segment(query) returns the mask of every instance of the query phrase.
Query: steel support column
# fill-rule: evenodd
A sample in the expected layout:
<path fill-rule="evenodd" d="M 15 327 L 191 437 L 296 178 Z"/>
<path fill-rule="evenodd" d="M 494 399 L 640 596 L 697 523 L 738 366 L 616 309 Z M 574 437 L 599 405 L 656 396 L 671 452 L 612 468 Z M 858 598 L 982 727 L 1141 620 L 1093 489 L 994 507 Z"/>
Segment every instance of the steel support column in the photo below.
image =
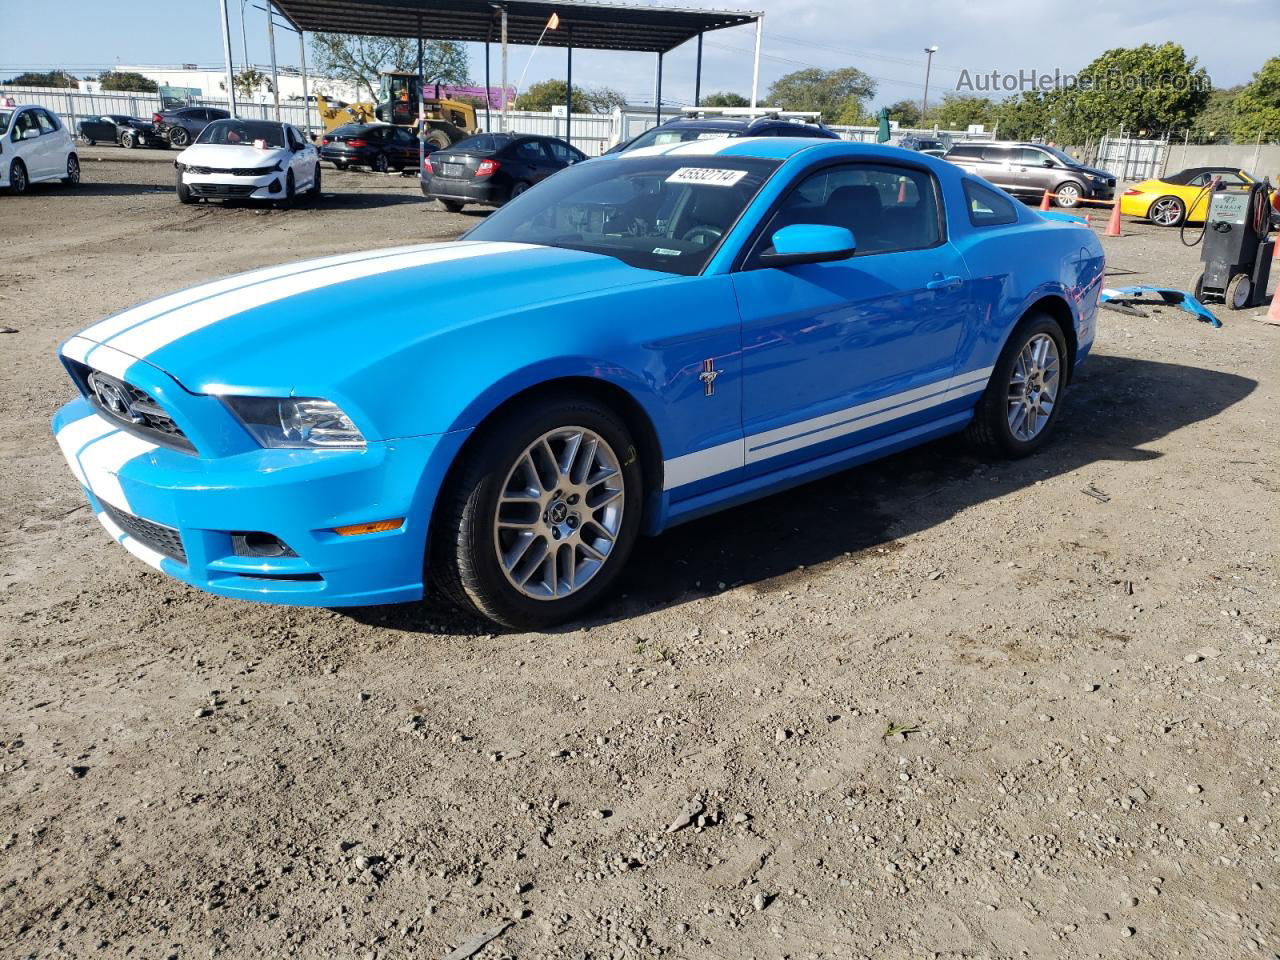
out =
<path fill-rule="evenodd" d="M 417 137 L 419 146 L 418 167 L 418 177 L 422 177 L 425 158 L 425 106 L 422 99 L 425 95 L 424 86 L 424 46 L 422 32 L 421 16 L 419 16 L 417 26 L 417 71 L 419 84 L 418 89 L 418 108 Z"/>
<path fill-rule="evenodd" d="M 694 107 L 700 106 L 700 94 L 703 48 L 703 34 L 699 33 L 697 39 L 696 65 L 695 80 L 695 92 Z"/>
<path fill-rule="evenodd" d="M 274 39 L 274 7 L 271 0 L 266 0 L 266 9 L 271 71 L 273 100 L 274 104 L 274 114 L 276 122 L 281 122 L 276 51 Z"/>
<path fill-rule="evenodd" d="M 657 124 L 660 125 L 662 121 L 662 110 L 661 106 L 662 90 L 662 79 L 663 55 L 660 51 L 657 55 L 657 65 L 655 83 L 655 112 Z"/>
<path fill-rule="evenodd" d="M 227 0 L 219 0 L 222 26 L 226 84 L 229 101 L 229 111 L 232 116 L 237 116 L 237 104 L 235 92 L 231 50 L 230 30 L 227 4 Z"/>
<path fill-rule="evenodd" d="M 303 94 L 305 125 L 305 131 L 310 138 L 312 134 L 311 115 L 311 108 L 305 52 L 305 35 L 300 29 L 298 33 L 300 48 L 300 64 Z"/>
<path fill-rule="evenodd" d="M 566 116 L 565 141 L 571 143 L 572 103 L 572 51 L 572 34 L 568 32 L 567 60 L 566 99 Z"/>
<path fill-rule="evenodd" d="M 501 95 L 502 99 L 501 114 L 501 132 L 507 132 L 509 126 L 507 86 L 508 78 L 508 15 L 507 8 L 504 4 L 501 8 Z"/>
<path fill-rule="evenodd" d="M 759 69 L 762 41 L 763 14 L 761 12 L 756 21 L 755 42 L 754 46 L 751 100 L 750 106 L 754 109 L 758 106 Z"/>
<path fill-rule="evenodd" d="M 485 69 L 485 94 L 486 98 L 485 109 L 485 128 L 486 132 L 492 132 L 491 103 L 490 49 L 490 41 L 487 36 L 484 45 Z M 491 24 L 488 32 L 491 34 L 492 30 Z"/>

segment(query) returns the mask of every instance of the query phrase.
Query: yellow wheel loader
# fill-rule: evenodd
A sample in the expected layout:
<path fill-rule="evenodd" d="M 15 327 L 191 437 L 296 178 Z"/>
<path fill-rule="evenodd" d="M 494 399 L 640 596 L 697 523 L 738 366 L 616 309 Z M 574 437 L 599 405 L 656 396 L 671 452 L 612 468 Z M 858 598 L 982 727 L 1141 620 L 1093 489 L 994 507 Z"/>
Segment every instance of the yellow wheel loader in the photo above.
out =
<path fill-rule="evenodd" d="M 326 133 L 342 125 L 356 123 L 388 122 L 417 132 L 420 105 L 423 119 L 423 138 L 437 149 L 444 149 L 478 131 L 476 109 L 473 104 L 438 96 L 423 97 L 418 75 L 412 72 L 386 71 L 381 74 L 380 99 L 378 103 L 362 102 L 347 104 L 316 95 L 317 105 Z"/>

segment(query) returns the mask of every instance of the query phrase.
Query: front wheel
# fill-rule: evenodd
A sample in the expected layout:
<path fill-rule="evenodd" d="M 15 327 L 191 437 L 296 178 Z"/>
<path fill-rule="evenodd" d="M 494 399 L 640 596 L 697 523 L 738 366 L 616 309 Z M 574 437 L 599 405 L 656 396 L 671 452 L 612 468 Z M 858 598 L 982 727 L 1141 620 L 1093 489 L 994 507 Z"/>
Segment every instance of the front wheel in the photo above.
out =
<path fill-rule="evenodd" d="M 296 184 L 293 172 L 291 169 L 286 176 L 285 195 L 278 203 L 279 209 L 291 209 L 294 205 L 296 197 Z"/>
<path fill-rule="evenodd" d="M 17 194 L 24 194 L 29 188 L 30 183 L 27 171 L 22 161 L 16 159 L 11 162 L 9 178 L 9 188 L 12 193 Z"/>
<path fill-rule="evenodd" d="M 194 204 L 197 200 L 191 193 L 189 187 L 185 184 L 182 171 L 180 169 L 176 174 L 175 193 L 180 203 L 185 204 Z"/>
<path fill-rule="evenodd" d="M 313 172 L 313 179 L 312 184 L 308 192 L 310 197 L 314 200 L 320 198 L 322 189 L 322 178 L 320 165 L 317 163 Z"/>
<path fill-rule="evenodd" d="M 442 492 L 432 533 L 428 577 L 456 602 L 516 630 L 545 628 L 579 617 L 610 587 L 623 566 L 638 533 L 643 497 L 643 475 L 634 443 L 624 423 L 608 407 L 587 398 L 564 397 L 515 410 L 477 436 Z"/>
<path fill-rule="evenodd" d="M 1017 327 L 999 358 L 966 433 L 970 442 L 982 452 L 1009 458 L 1019 458 L 1033 453 L 1046 441 L 1060 415 L 1062 394 L 1066 381 L 1067 346 L 1061 327 L 1049 315 L 1031 314 Z"/>
<path fill-rule="evenodd" d="M 460 213 L 465 205 L 462 202 L 451 200 L 442 199 L 438 201 L 447 212 L 454 213 Z"/>
<path fill-rule="evenodd" d="M 79 184 L 81 180 L 81 168 L 78 158 L 74 153 L 68 156 L 66 167 L 66 174 L 62 179 L 63 184 L 69 186 L 75 186 Z"/>
<path fill-rule="evenodd" d="M 134 134 L 125 131 L 121 136 L 121 145 L 127 149 L 133 149 L 137 147 L 137 143 Z"/>
<path fill-rule="evenodd" d="M 1080 186 L 1072 181 L 1059 185 L 1055 193 L 1055 202 L 1059 207 L 1068 208 L 1073 208 L 1079 204 L 1082 196 L 1082 191 Z"/>

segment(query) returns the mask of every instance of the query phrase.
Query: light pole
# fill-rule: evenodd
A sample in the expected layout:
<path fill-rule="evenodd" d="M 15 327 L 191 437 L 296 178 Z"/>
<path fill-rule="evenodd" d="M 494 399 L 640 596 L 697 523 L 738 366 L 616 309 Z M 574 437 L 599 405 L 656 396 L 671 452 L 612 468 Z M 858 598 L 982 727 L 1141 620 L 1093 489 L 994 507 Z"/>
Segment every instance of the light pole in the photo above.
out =
<path fill-rule="evenodd" d="M 928 98 L 928 91 L 932 57 L 938 50 L 938 46 L 935 45 L 924 48 L 927 55 L 927 60 L 925 81 L 923 98 L 922 102 L 921 125 L 922 129 L 926 125 Z"/>
<path fill-rule="evenodd" d="M 247 70 L 250 66 L 247 49 L 247 35 L 245 25 L 245 5 L 248 0 L 241 0 L 241 24 L 243 55 L 243 69 Z"/>

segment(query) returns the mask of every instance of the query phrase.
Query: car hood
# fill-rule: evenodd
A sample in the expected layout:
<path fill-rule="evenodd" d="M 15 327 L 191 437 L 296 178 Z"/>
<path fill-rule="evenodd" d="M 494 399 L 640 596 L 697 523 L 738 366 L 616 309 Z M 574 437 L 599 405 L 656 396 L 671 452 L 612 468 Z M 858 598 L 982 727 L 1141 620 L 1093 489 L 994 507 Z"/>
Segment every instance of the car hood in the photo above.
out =
<path fill-rule="evenodd" d="M 502 343 L 486 340 L 485 325 L 492 320 L 494 329 L 510 327 L 510 317 L 608 289 L 675 279 L 668 274 L 636 268 L 608 256 L 527 244 L 461 241 L 348 254 L 265 269 L 208 283 L 125 310 L 87 329 L 79 336 L 160 368 L 191 392 L 204 394 L 315 395 L 420 342 L 464 329 L 480 349 L 502 349 Z M 85 361 L 95 364 L 92 350 Z"/>
<path fill-rule="evenodd" d="M 1115 175 L 1103 169 L 1080 164 L 1076 164 L 1071 168 L 1077 171 L 1093 176 L 1105 178 L 1113 178 Z"/>
<path fill-rule="evenodd" d="M 223 168 L 249 168 L 267 166 L 279 161 L 288 155 L 288 151 L 284 148 L 257 149 L 251 145 L 195 144 L 182 151 L 176 158 L 177 162 L 189 166 L 203 166 Z"/>

